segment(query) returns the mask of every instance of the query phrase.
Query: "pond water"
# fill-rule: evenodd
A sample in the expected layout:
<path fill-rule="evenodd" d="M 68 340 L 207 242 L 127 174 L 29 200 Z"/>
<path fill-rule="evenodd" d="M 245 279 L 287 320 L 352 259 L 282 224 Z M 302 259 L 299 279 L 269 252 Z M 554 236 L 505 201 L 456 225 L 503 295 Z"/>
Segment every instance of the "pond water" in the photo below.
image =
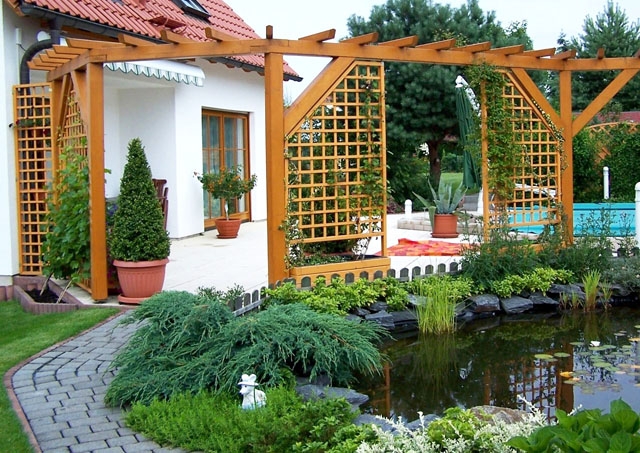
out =
<path fill-rule="evenodd" d="M 608 312 L 522 315 L 518 317 L 496 317 L 472 322 L 450 335 L 430 336 L 418 334 L 390 342 L 383 350 L 393 363 L 386 367 L 382 376 L 362 380 L 357 389 L 371 396 L 368 405 L 362 408 L 365 412 L 390 417 L 402 416 L 406 420 L 415 420 L 418 413 L 442 415 L 445 409 L 456 406 L 466 408 L 486 404 L 512 408 L 527 409 L 521 395 L 553 420 L 556 407 L 568 412 L 575 408 L 599 408 L 608 413 L 610 400 L 621 398 L 640 413 L 640 309 L 616 308 Z"/>

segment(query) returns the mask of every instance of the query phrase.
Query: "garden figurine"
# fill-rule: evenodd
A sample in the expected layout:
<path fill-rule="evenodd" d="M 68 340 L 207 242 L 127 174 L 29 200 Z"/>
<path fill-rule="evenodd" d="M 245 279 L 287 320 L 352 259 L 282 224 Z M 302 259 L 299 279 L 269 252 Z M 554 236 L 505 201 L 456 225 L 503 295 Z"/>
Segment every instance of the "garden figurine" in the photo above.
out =
<path fill-rule="evenodd" d="M 241 387 L 239 392 L 243 397 L 241 408 L 246 410 L 264 406 L 266 402 L 266 396 L 264 392 L 255 388 L 259 385 L 256 381 L 256 375 L 254 374 L 248 375 L 243 373 L 241 380 L 238 384 Z"/>

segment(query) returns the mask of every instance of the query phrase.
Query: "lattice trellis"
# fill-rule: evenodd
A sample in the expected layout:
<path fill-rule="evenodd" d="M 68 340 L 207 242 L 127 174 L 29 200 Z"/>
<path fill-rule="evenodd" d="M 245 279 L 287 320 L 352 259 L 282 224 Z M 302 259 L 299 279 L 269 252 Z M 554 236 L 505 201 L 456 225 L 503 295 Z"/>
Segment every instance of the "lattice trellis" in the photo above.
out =
<path fill-rule="evenodd" d="M 20 271 L 22 275 L 42 275 L 41 247 L 46 231 L 47 200 L 50 186 L 59 164 L 59 157 L 55 155 L 52 141 L 55 137 L 52 128 L 50 99 L 51 95 L 51 84 L 41 84 L 19 85 L 14 88 L 14 105 L 18 210 L 19 227 Z M 58 143 L 66 149 L 87 155 L 86 133 L 80 117 L 79 106 L 73 92 L 67 100 L 62 130 Z"/>
<path fill-rule="evenodd" d="M 529 97 L 509 73 L 504 73 L 508 80 L 503 89 L 503 95 L 511 120 L 514 142 L 521 146 L 522 152 L 519 164 L 513 166 L 513 172 L 510 178 L 514 184 L 513 195 L 509 200 L 489 199 L 489 206 L 485 206 L 485 217 L 489 219 L 488 228 L 503 226 L 508 223 L 509 227 L 516 228 L 537 225 L 546 225 L 560 222 L 559 210 L 561 181 L 562 149 L 563 140 L 560 132 Z M 488 178 L 491 179 L 491 162 L 488 162 Z M 485 190 L 491 186 L 485 182 Z"/>
<path fill-rule="evenodd" d="M 369 63 L 362 62 L 354 64 L 324 99 L 289 137 L 287 153 L 289 175 L 286 187 L 289 199 L 288 206 L 288 217 L 291 229 L 297 232 L 290 240 L 290 245 L 297 245 L 310 253 L 322 245 L 322 251 L 328 252 L 327 243 L 335 244 L 335 252 L 351 250 L 361 241 L 383 235 L 385 216 L 386 194 L 385 184 L 384 89 L 383 67 L 381 63 Z"/>
<path fill-rule="evenodd" d="M 20 273 L 24 275 L 41 275 L 42 267 L 40 256 L 40 248 L 45 232 L 45 216 L 47 212 L 47 192 L 53 169 L 52 148 L 52 133 L 50 103 L 51 85 L 47 83 L 15 86 L 14 91 L 14 129 L 16 148 L 16 162 L 20 260 Z"/>

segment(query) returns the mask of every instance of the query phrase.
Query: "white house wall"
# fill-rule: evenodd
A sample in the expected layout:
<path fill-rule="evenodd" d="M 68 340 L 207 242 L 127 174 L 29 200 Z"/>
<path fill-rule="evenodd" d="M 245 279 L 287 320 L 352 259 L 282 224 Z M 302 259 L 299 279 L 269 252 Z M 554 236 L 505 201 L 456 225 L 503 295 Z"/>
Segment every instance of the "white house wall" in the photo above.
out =
<path fill-rule="evenodd" d="M 111 197 L 117 195 L 121 172 L 126 160 L 126 147 L 129 140 L 138 137 L 142 140 L 154 177 L 167 180 L 169 191 L 169 211 L 167 228 L 172 238 L 188 237 L 204 231 L 202 187 L 193 173 L 202 171 L 202 108 L 249 114 L 250 158 L 250 172 L 258 175 L 258 186 L 251 192 L 252 202 L 251 216 L 253 220 L 264 220 L 266 216 L 266 175 L 264 117 L 264 78 L 258 74 L 199 60 L 199 65 L 205 72 L 205 82 L 203 87 L 163 81 L 142 76 L 112 74 L 105 70 L 105 166 L 111 170 L 111 174 L 106 175 L 106 196 Z M 127 88 L 118 88 L 118 84 L 135 85 Z"/>

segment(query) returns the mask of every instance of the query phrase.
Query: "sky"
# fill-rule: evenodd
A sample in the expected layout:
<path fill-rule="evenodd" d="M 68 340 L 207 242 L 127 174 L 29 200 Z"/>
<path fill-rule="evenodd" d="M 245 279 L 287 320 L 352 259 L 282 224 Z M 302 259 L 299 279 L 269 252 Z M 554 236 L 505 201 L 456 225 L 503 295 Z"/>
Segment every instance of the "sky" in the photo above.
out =
<path fill-rule="evenodd" d="M 332 28 L 336 28 L 336 40 L 348 36 L 347 21 L 352 14 L 368 19 L 373 6 L 386 3 L 386 0 L 326 0 L 315 2 L 307 2 L 299 0 L 225 0 L 259 35 L 264 38 L 267 24 L 274 26 L 274 38 L 295 39 Z M 535 49 L 555 47 L 557 39 L 563 31 L 568 38 L 582 34 L 584 21 L 587 16 L 594 18 L 604 10 L 608 0 L 479 0 L 479 4 L 484 12 L 495 11 L 497 20 L 505 27 L 514 22 L 527 22 L 527 29 Z M 300 82 L 285 82 L 285 97 L 292 101 L 321 70 L 329 60 L 316 57 L 298 57 L 290 56 L 285 58 L 304 80 Z M 640 0 L 619 0 L 615 2 L 625 11 L 631 23 L 640 21 Z M 467 0 L 435 0 L 434 3 L 448 4 L 457 9 Z"/>

